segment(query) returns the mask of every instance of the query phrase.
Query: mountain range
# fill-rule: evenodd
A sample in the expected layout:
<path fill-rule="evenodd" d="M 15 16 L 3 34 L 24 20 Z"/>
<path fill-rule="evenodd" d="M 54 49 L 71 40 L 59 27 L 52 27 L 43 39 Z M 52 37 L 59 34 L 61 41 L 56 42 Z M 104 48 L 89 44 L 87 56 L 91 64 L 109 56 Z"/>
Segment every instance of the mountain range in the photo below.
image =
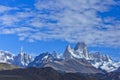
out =
<path fill-rule="evenodd" d="M 64 55 L 59 55 L 54 51 L 53 53 L 45 52 L 47 53 L 42 53 L 34 58 L 33 58 L 29 55 L 26 53 L 21 49 L 18 55 L 14 55 L 11 53 L 7 51 L 0 50 L 0 62 L 3 63 L 7 63 L 21 67 L 38 67 L 36 68 L 50 67 L 56 70 L 61 72 L 74 73 L 90 73 L 94 74 L 108 72 L 116 71 L 120 66 L 120 62 L 115 61 L 109 56 L 105 54 L 104 55 L 99 52 L 91 53 L 88 50 L 87 45 L 83 42 L 78 42 L 74 48 L 71 48 L 71 47 L 69 44 L 66 48 L 63 54 Z"/>

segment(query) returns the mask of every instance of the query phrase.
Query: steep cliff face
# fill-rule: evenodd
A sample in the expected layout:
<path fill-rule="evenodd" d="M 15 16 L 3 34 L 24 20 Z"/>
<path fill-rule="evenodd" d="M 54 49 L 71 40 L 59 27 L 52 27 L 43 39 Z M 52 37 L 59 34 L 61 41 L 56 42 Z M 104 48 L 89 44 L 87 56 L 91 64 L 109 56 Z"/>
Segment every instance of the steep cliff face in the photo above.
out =
<path fill-rule="evenodd" d="M 64 58 L 66 59 L 73 58 L 82 59 L 80 58 L 89 59 L 88 51 L 87 48 L 86 44 L 82 42 L 78 42 L 73 50 L 70 46 L 70 45 L 67 46 L 65 51 L 64 54 Z"/>
<path fill-rule="evenodd" d="M 78 56 L 82 58 L 89 59 L 88 51 L 87 48 L 86 44 L 83 42 L 78 42 L 75 47 L 74 50 L 76 55 L 77 53 L 78 55 Z"/>

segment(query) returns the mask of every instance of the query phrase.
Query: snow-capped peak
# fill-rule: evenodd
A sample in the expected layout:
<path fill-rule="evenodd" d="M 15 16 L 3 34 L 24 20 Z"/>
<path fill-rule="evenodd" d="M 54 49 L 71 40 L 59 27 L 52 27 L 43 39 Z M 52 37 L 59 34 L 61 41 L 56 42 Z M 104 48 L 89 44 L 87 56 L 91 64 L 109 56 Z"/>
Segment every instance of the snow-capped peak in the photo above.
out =
<path fill-rule="evenodd" d="M 89 54 L 90 60 L 93 60 L 97 62 L 111 62 L 112 61 L 111 57 L 105 54 L 101 55 L 103 54 L 100 54 L 100 52 L 94 52 L 96 53 L 91 53 Z"/>
<path fill-rule="evenodd" d="M 110 62 L 113 60 L 110 58 L 111 57 L 105 54 L 103 55 L 101 56 L 103 57 L 101 57 L 103 61 Z"/>
<path fill-rule="evenodd" d="M 89 54 L 90 56 L 90 62 L 94 67 L 99 68 L 108 72 L 110 72 L 116 70 L 120 65 L 120 63 L 118 62 L 113 61 L 110 56 L 109 56 L 105 54 L 102 55 L 102 54 L 99 53 L 101 52 L 98 52 Z"/>
<path fill-rule="evenodd" d="M 29 66 L 27 65 L 33 61 L 33 58 L 29 55 L 24 52 L 22 48 L 21 47 L 20 52 L 16 57 L 15 55 L 13 64 L 16 65 L 23 67 Z"/>
<path fill-rule="evenodd" d="M 52 56 L 53 55 L 47 52 L 45 53 L 43 53 L 36 57 L 33 62 L 29 64 L 29 66 L 40 67 L 44 66 L 42 65 L 50 62 L 52 62 L 54 59 L 54 57 Z"/>
<path fill-rule="evenodd" d="M 24 67 L 29 66 L 27 65 L 33 61 L 33 58 L 29 55 L 24 52 L 22 48 L 21 47 L 19 54 L 17 55 L 15 55 L 8 51 L 0 50 L 0 62 L 3 63 L 7 63 L 16 65 L 22 67 Z"/>
<path fill-rule="evenodd" d="M 0 50 L 0 62 L 7 63 L 11 63 L 13 61 L 14 55 L 7 51 Z"/>
<path fill-rule="evenodd" d="M 23 48 L 20 48 L 20 52 L 19 53 L 20 55 L 24 55 L 24 53 Z"/>

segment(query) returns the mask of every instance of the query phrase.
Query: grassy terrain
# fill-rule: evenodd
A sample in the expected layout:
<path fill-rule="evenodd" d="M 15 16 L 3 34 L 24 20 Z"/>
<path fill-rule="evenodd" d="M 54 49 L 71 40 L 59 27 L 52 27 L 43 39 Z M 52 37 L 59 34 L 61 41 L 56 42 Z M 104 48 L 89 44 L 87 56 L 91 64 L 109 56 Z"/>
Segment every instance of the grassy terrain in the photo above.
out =
<path fill-rule="evenodd" d="M 15 69 L 20 67 L 17 67 L 17 66 L 5 63 L 0 63 L 0 71 L 5 70 L 10 70 Z"/>

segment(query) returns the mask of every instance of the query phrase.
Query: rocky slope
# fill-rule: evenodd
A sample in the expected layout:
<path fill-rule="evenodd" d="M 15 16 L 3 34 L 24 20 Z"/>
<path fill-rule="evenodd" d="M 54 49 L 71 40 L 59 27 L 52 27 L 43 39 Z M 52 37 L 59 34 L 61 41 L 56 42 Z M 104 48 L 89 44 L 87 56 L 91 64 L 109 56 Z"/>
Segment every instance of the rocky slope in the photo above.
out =
<path fill-rule="evenodd" d="M 101 70 L 97 69 L 90 64 L 84 59 L 68 59 L 70 60 L 66 60 L 58 61 L 50 62 L 44 65 L 44 67 L 51 67 L 56 70 L 61 72 L 72 73 L 93 73 L 94 74 L 99 73 L 103 73 Z"/>

